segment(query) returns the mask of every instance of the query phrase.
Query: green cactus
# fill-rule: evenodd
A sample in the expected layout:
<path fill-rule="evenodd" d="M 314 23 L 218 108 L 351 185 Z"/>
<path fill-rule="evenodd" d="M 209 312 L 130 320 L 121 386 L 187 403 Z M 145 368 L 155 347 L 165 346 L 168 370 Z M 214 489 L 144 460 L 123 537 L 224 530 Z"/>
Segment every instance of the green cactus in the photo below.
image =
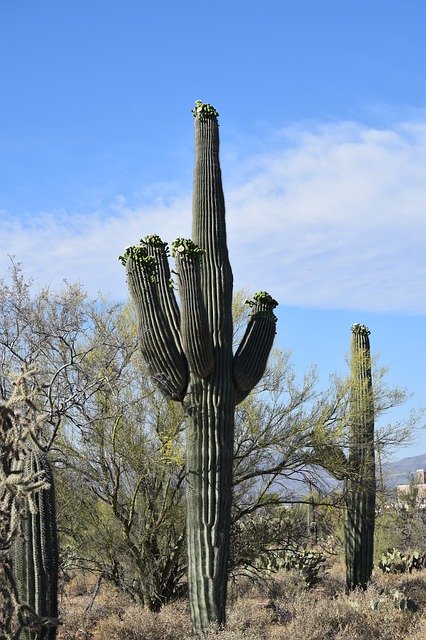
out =
<path fill-rule="evenodd" d="M 373 399 L 369 331 L 365 325 L 356 324 L 352 326 L 351 355 L 351 384 L 348 471 L 345 481 L 346 514 L 345 531 L 346 579 L 347 591 L 358 587 L 365 588 L 371 577 L 373 561 L 376 487 L 375 470 L 374 425 L 374 404 Z"/>
<path fill-rule="evenodd" d="M 281 570 L 294 570 L 298 572 L 303 579 L 307 587 L 311 587 L 319 581 L 320 572 L 324 569 L 324 565 L 326 558 L 324 554 L 314 549 L 300 549 L 296 550 L 269 550 L 258 556 L 254 564 L 254 568 L 261 571 L 265 571 L 269 573 L 275 573 Z"/>
<path fill-rule="evenodd" d="M 21 451 L 18 447 L 18 442 L 15 416 L 8 407 L 0 404 L 0 638 L 6 638 L 10 637 L 13 618 L 15 610 L 14 583 L 11 568 L 11 545 L 16 528 L 16 521 L 17 511 L 14 496 L 7 485 L 8 480 L 15 471 L 13 462 L 20 456 Z"/>
<path fill-rule="evenodd" d="M 313 462 L 323 467 L 338 480 L 343 481 L 344 485 L 343 491 L 346 503 L 345 532 L 346 584 L 347 592 L 358 587 L 365 588 L 371 577 L 373 566 L 373 555 L 376 486 L 375 473 L 374 422 L 374 404 L 372 384 L 371 363 L 369 336 L 370 332 L 365 325 L 356 324 L 352 325 L 351 349 L 350 409 L 348 418 L 349 432 L 348 456 L 340 445 L 331 441 L 322 425 L 312 433 Z"/>
<path fill-rule="evenodd" d="M 234 418 L 235 405 L 247 395 L 263 374 L 275 334 L 275 318 L 273 310 L 277 303 L 263 291 L 251 300 L 252 312 L 245 335 L 234 358 L 232 351 L 232 291 L 233 279 L 226 242 L 225 209 L 219 158 L 218 114 L 212 106 L 198 101 L 193 112 L 195 119 L 195 156 L 192 241 L 179 238 L 173 244 L 181 306 L 179 311 L 171 286 L 166 244 L 151 235 L 135 247 L 129 248 L 120 259 L 126 266 L 129 288 L 138 312 L 141 351 L 148 364 L 151 374 L 166 397 L 182 402 L 186 412 L 187 476 L 188 578 L 192 621 L 195 632 L 201 632 L 212 623 L 224 624 L 227 587 L 233 454 Z M 146 264 L 146 257 L 154 257 L 155 269 Z"/>
<path fill-rule="evenodd" d="M 421 553 L 415 550 L 412 554 L 404 554 L 396 548 L 388 548 L 386 552 L 381 557 L 378 566 L 384 573 L 390 573 L 394 574 L 399 573 L 411 573 L 414 569 L 418 571 L 426 567 L 426 552 Z"/>
<path fill-rule="evenodd" d="M 52 470 L 46 455 L 40 450 L 34 448 L 27 453 L 24 465 L 24 476 L 42 479 L 47 482 L 48 487 L 38 491 L 25 499 L 25 514 L 21 535 L 16 538 L 14 546 L 14 570 L 20 603 L 24 604 L 23 617 L 29 624 L 23 633 L 26 640 L 52 640 L 56 638 L 58 608 L 57 603 L 58 577 L 58 551 L 56 525 L 55 496 Z"/>

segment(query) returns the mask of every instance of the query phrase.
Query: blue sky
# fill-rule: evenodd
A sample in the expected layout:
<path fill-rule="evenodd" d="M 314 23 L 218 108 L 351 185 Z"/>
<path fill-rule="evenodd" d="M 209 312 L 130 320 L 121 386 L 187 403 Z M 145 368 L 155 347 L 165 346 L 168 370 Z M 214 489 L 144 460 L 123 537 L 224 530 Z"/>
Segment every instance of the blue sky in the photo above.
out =
<path fill-rule="evenodd" d="M 196 98 L 213 103 L 220 113 L 222 167 L 227 205 L 229 242 L 236 286 L 268 290 L 280 301 L 278 343 L 293 350 L 294 365 L 301 374 L 311 362 L 318 365 L 323 381 L 334 371 L 344 371 L 351 323 L 369 324 L 373 349 L 390 368 L 388 382 L 409 388 L 415 394 L 405 408 L 387 416 L 389 420 L 402 418 L 409 408 L 424 404 L 426 241 L 426 38 L 426 4 L 419 0 L 291 0 L 265 0 L 262 4 L 230 0 L 216 3 L 118 0 L 62 1 L 0 0 L 0 268 L 6 269 L 8 254 L 14 254 L 41 284 L 78 279 L 93 293 L 100 290 L 122 299 L 125 294 L 124 276 L 116 258 L 122 247 L 149 233 L 158 233 L 168 240 L 190 233 L 190 205 L 193 153 L 191 109 Z M 398 452 L 397 457 L 426 452 L 426 430 L 419 430 L 417 444 Z"/>

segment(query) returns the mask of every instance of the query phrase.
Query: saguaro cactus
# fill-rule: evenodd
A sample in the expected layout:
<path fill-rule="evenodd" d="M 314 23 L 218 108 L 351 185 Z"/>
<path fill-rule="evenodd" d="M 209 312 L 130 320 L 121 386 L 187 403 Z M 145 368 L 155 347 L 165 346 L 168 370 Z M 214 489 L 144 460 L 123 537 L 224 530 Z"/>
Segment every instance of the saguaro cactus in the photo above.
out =
<path fill-rule="evenodd" d="M 347 417 L 348 429 L 348 456 L 340 445 L 327 438 L 321 426 L 313 435 L 314 462 L 324 468 L 337 479 L 343 482 L 343 492 L 346 504 L 345 526 L 346 587 L 348 592 L 358 587 L 365 588 L 371 577 L 373 565 L 373 556 L 376 484 L 375 475 L 374 416 L 374 402 L 372 385 L 371 362 L 369 336 L 370 332 L 365 325 L 356 324 L 352 325 L 350 370 L 351 368 L 349 413 Z"/>
<path fill-rule="evenodd" d="M 46 455 L 37 448 L 28 452 L 25 462 L 24 476 L 43 479 L 48 486 L 26 498 L 25 513 L 21 535 L 15 540 L 14 559 L 14 568 L 20 603 L 28 605 L 28 618 L 30 625 L 24 632 L 27 640 L 52 640 L 56 639 L 57 597 L 58 569 L 58 553 L 54 485 L 52 471 Z M 34 630 L 31 630 L 33 613 L 35 613 Z"/>
<path fill-rule="evenodd" d="M 138 312 L 141 351 L 149 366 L 151 374 L 166 397 L 182 402 L 186 411 L 188 576 L 191 612 L 194 630 L 199 633 L 212 623 L 224 624 L 227 586 L 233 455 L 234 415 L 235 406 L 247 395 L 263 374 L 275 334 L 275 318 L 273 310 L 277 303 L 266 291 L 256 294 L 251 302 L 252 311 L 245 335 L 234 357 L 232 350 L 232 295 L 233 277 L 227 251 L 224 200 L 219 159 L 218 113 L 212 106 L 198 101 L 193 112 L 195 119 L 195 157 L 192 240 L 179 238 L 172 243 L 172 251 L 176 260 L 177 278 L 180 300 L 180 311 L 170 284 L 170 271 L 167 258 L 167 245 L 157 236 L 147 236 L 137 245 L 126 249 L 121 259 L 126 266 L 129 288 Z"/>
<path fill-rule="evenodd" d="M 7 486 L 8 479 L 13 469 L 13 461 L 20 452 L 17 445 L 16 422 L 13 412 L 4 405 L 0 405 L 0 638 L 10 638 L 13 615 L 15 610 L 14 585 L 11 564 L 11 546 L 13 538 L 13 532 L 16 526 L 13 522 L 16 511 L 14 496 Z"/>
<path fill-rule="evenodd" d="M 348 473 L 345 481 L 346 511 L 345 536 L 347 589 L 351 590 L 358 586 L 365 588 L 371 577 L 373 561 L 376 488 L 374 434 L 374 408 L 372 384 L 370 346 L 369 337 L 370 332 L 365 325 L 355 324 L 352 328 L 351 353 L 351 386 Z"/>

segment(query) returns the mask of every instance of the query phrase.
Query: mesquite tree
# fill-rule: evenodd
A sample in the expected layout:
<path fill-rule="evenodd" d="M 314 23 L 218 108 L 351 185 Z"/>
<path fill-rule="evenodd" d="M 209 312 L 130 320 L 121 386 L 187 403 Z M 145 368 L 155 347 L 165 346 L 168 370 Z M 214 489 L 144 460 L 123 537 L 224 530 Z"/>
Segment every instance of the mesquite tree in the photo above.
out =
<path fill-rule="evenodd" d="M 177 304 L 171 284 L 167 245 L 157 236 L 147 236 L 137 245 L 126 249 L 121 259 L 126 266 L 129 288 L 138 312 L 140 348 L 154 379 L 166 397 L 182 402 L 186 413 L 187 473 L 187 517 L 188 579 L 192 622 L 195 632 L 201 632 L 212 623 L 224 624 L 228 573 L 234 432 L 234 413 L 237 403 L 243 400 L 262 377 L 275 334 L 275 318 L 273 310 L 277 303 L 267 292 L 256 293 L 251 302 L 251 316 L 240 346 L 233 356 L 232 288 L 233 280 L 226 242 L 225 209 L 219 158 L 218 112 L 210 105 L 197 101 L 193 112 L 195 119 L 195 157 L 192 240 L 179 238 L 173 242 L 172 249 L 176 262 L 180 309 Z"/>
<path fill-rule="evenodd" d="M 371 577 L 373 563 L 376 486 L 375 469 L 374 425 L 374 406 L 372 385 L 369 331 L 365 325 L 356 324 L 352 326 L 351 351 L 350 431 L 349 438 L 348 472 L 345 481 L 346 514 L 345 531 L 346 579 L 348 591 L 359 586 L 365 589 Z"/>

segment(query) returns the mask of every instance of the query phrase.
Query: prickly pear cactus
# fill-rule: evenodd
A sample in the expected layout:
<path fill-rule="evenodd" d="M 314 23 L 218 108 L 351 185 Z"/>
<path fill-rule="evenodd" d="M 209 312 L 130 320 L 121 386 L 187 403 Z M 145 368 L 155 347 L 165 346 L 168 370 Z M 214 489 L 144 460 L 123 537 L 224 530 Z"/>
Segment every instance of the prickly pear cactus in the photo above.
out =
<path fill-rule="evenodd" d="M 171 286 L 167 245 L 157 236 L 148 236 L 135 246 L 127 248 L 120 258 L 126 268 L 129 288 L 138 312 L 139 323 L 140 349 L 148 364 L 151 375 L 166 397 L 182 402 L 186 412 L 187 482 L 188 577 L 192 621 L 195 632 L 201 632 L 212 623 L 224 624 L 227 588 L 232 480 L 234 424 L 235 405 L 245 398 L 263 374 L 275 334 L 275 318 L 273 310 L 277 303 L 268 293 L 260 292 L 250 301 L 251 317 L 239 348 L 234 356 L 232 350 L 233 325 L 232 320 L 232 296 L 233 278 L 226 241 L 225 208 L 219 159 L 218 112 L 210 105 L 197 101 L 193 111 L 195 126 L 195 156 L 192 240 L 179 238 L 173 242 L 172 249 L 175 260 L 180 301 L 179 309 Z"/>

